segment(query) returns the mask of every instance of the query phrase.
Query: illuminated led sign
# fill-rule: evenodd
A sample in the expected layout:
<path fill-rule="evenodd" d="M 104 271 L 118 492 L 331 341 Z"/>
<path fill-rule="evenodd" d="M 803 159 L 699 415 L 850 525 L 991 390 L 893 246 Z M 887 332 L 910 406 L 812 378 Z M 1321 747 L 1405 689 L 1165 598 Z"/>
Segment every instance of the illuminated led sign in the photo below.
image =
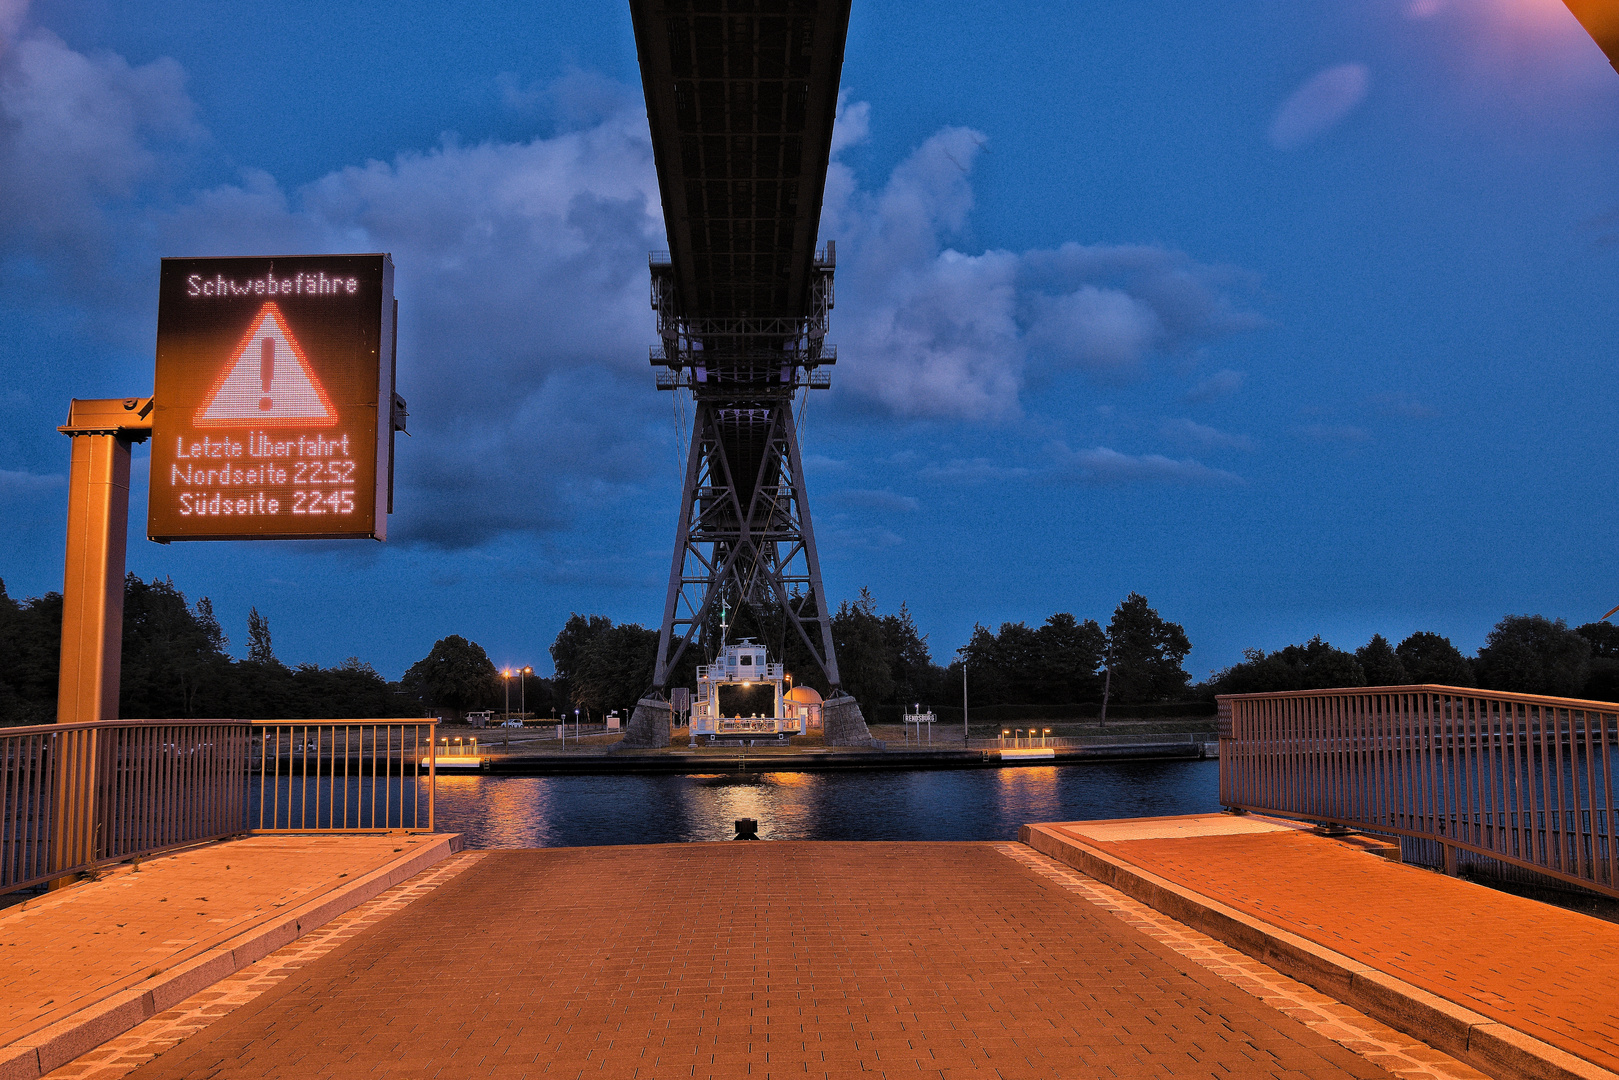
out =
<path fill-rule="evenodd" d="M 258 258 L 164 259 L 160 282 L 148 534 L 154 540 L 385 537 L 391 469 L 395 315 L 392 260 L 387 254 Z"/>

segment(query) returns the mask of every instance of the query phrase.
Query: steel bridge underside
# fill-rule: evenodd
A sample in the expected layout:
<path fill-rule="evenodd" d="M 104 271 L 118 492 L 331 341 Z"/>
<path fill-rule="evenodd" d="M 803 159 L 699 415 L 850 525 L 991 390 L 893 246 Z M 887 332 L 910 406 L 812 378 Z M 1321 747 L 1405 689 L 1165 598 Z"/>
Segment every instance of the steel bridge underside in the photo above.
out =
<path fill-rule="evenodd" d="M 825 340 L 836 253 L 815 249 L 849 14 L 849 0 L 630 0 L 670 250 L 651 256 L 652 303 L 662 344 L 650 350 L 660 389 L 691 392 L 695 406 L 681 511 L 654 681 L 663 690 L 692 642 L 712 648 L 712 625 L 721 606 L 781 610 L 792 636 L 806 645 L 833 687 L 839 682 L 793 422 L 793 404 L 800 391 L 826 387 L 835 351 Z"/>
<path fill-rule="evenodd" d="M 631 6 L 678 301 L 685 315 L 705 319 L 798 319 L 808 312 L 815 250 L 849 11 L 849 0 L 632 0 Z"/>

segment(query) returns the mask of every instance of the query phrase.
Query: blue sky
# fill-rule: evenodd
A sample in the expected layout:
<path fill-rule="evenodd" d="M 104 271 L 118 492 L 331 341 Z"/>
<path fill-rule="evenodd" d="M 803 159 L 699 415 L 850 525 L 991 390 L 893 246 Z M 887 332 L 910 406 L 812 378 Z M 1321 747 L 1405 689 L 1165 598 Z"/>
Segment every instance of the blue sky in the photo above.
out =
<path fill-rule="evenodd" d="M 844 96 L 822 236 L 839 242 L 835 388 L 810 400 L 804 445 L 828 588 L 836 599 L 869 586 L 885 609 L 906 601 L 943 662 L 978 622 L 1039 621 L 1058 609 L 1101 620 L 1132 590 L 1188 629 L 1195 675 L 1318 633 L 1342 647 L 1434 629 L 1470 651 L 1503 614 L 1536 612 L 1586 623 L 1618 602 L 1614 331 L 1619 325 L 1619 78 L 1557 0 L 1265 0 L 1147 5 L 940 4 L 929 14 L 856 0 L 843 73 Z M 390 250 L 401 304 L 400 387 L 412 411 L 389 542 L 154 545 L 144 540 L 144 450 L 139 451 L 129 568 L 211 598 L 239 652 L 250 604 L 267 614 L 283 659 L 330 664 L 357 653 L 394 678 L 446 633 L 472 636 L 499 662 L 550 668 L 546 648 L 571 610 L 654 624 L 660 615 L 679 487 L 674 403 L 652 387 L 645 252 L 665 246 L 627 8 L 618 4 L 252 4 L 0 0 L 0 357 L 10 391 L 0 403 L 0 574 L 13 597 L 60 589 L 67 441 L 55 433 L 69 398 L 149 393 L 160 256 Z"/>

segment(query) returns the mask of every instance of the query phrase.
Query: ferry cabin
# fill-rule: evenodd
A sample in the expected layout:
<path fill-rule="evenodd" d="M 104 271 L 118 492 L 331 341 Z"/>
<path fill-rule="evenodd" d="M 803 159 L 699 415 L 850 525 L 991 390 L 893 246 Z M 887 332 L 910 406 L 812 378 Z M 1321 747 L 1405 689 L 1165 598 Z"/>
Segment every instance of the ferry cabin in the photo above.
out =
<path fill-rule="evenodd" d="M 766 648 L 750 639 L 743 640 L 724 646 L 712 664 L 697 666 L 697 690 L 693 698 L 690 730 L 693 743 L 702 736 L 712 743 L 719 740 L 773 738 L 784 743 L 789 736 L 803 732 L 803 718 L 798 711 L 784 708 L 784 665 L 769 663 Z M 773 707 L 769 716 L 725 716 L 720 701 L 721 689 L 725 687 L 750 687 L 769 684 L 773 689 Z"/>

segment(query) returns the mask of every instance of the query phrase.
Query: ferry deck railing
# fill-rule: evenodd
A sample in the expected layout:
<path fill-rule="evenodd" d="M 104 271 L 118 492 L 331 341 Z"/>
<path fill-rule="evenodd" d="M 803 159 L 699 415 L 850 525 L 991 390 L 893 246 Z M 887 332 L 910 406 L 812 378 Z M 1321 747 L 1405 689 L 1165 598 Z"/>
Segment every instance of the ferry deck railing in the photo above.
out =
<path fill-rule="evenodd" d="M 433 831 L 436 765 L 432 719 L 287 721 L 178 720 L 106 721 L 0 729 L 0 894 L 28 888 L 134 858 L 236 835 L 265 832 Z"/>
<path fill-rule="evenodd" d="M 1220 798 L 1224 806 L 1386 834 L 1437 850 L 1447 873 L 1465 861 L 1521 871 L 1619 897 L 1619 850 L 1615 834 L 1614 770 L 1619 766 L 1619 704 L 1434 685 L 1413 685 L 1219 696 Z"/>

